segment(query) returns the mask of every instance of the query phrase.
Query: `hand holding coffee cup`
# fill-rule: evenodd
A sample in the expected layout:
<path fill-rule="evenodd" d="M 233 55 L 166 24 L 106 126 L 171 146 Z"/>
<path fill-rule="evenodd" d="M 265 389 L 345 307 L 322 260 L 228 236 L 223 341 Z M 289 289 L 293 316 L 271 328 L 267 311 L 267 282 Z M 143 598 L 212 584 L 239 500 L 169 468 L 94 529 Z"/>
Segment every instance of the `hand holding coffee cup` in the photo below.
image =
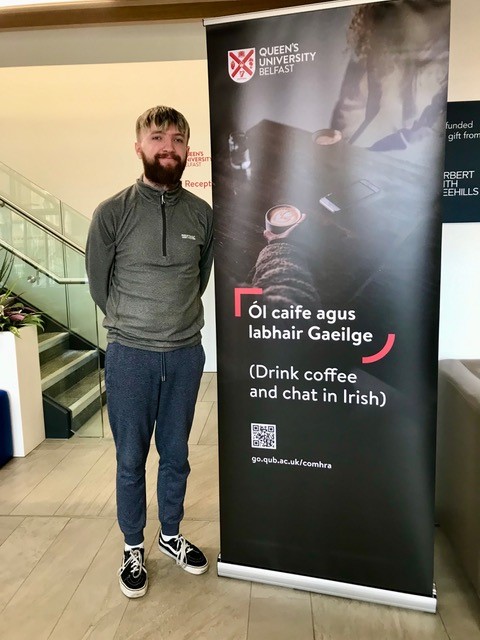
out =
<path fill-rule="evenodd" d="M 264 237 L 269 241 L 276 239 L 286 238 L 294 228 L 300 224 L 304 220 L 306 216 L 298 209 L 292 205 L 286 204 L 281 204 L 271 208 L 266 212 L 265 221 L 266 230 L 264 232 Z"/>

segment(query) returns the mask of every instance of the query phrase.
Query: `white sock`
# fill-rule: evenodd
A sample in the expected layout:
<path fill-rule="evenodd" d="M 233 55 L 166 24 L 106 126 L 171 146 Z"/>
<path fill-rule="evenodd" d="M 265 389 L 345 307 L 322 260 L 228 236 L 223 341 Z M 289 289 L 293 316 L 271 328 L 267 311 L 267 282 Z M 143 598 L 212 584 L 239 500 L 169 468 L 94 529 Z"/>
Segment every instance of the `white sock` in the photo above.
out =
<path fill-rule="evenodd" d="M 170 541 L 176 539 L 177 539 L 179 534 L 172 535 L 168 535 L 161 533 L 162 538 L 166 541 Z"/>
<path fill-rule="evenodd" d="M 141 544 L 133 545 L 129 545 L 125 543 L 125 548 L 124 546 L 125 551 L 128 551 L 135 548 L 139 548 L 143 549 L 144 547 L 144 542 L 139 543 Z"/>

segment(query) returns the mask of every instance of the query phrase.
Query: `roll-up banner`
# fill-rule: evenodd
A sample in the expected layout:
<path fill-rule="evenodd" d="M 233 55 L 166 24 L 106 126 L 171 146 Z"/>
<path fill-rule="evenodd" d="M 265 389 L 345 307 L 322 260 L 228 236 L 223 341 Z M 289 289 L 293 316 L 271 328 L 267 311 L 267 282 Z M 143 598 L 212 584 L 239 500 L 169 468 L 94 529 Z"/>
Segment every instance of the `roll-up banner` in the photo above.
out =
<path fill-rule="evenodd" d="M 448 1 L 391 0 L 359 4 L 331 2 L 278 12 L 206 21 L 211 121 L 217 317 L 221 544 L 218 574 L 435 612 L 433 577 L 435 432 L 442 178 L 444 157 L 450 6 Z"/>

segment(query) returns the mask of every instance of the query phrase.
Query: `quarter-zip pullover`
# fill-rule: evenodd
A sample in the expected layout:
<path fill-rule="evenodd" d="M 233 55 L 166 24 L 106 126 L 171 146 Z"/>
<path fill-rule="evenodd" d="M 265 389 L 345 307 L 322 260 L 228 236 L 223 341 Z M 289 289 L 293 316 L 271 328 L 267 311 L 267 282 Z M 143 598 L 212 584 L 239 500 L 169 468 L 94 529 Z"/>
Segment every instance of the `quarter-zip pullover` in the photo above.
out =
<path fill-rule="evenodd" d="M 100 204 L 94 213 L 87 243 L 86 263 L 91 295 L 104 314 L 108 341 L 148 350 L 165 351 L 201 343 L 200 330 L 204 323 L 201 297 L 207 285 L 213 258 L 212 238 L 213 234 L 213 214 L 208 204 L 179 185 L 173 190 L 166 191 L 150 186 L 139 179 L 136 183 Z"/>

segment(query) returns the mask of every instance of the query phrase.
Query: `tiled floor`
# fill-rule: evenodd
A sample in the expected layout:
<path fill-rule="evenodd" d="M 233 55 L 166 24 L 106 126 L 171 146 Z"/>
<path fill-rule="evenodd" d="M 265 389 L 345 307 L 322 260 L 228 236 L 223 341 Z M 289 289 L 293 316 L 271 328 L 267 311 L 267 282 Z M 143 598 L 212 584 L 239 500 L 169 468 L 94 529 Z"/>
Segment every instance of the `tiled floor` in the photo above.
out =
<path fill-rule="evenodd" d="M 145 598 L 130 601 L 119 592 L 116 574 L 123 542 L 115 522 L 114 474 L 115 460 L 112 438 L 73 438 L 68 441 L 46 441 L 25 459 L 15 459 L 0 470 L 0 638 L 7 640 L 145 640 L 480 640 L 480 603 L 457 565 L 447 541 L 439 530 L 436 545 L 437 616 L 216 577 L 215 563 L 219 547 L 216 417 L 216 377 L 212 374 L 204 374 L 191 439 L 191 474 L 186 502 L 186 518 L 181 530 L 206 551 L 212 566 L 208 573 L 200 577 L 185 573 L 159 552 L 155 543 L 158 530 L 155 503 L 155 455 L 150 456 L 147 472 L 149 518 L 146 534 L 150 588 Z"/>

